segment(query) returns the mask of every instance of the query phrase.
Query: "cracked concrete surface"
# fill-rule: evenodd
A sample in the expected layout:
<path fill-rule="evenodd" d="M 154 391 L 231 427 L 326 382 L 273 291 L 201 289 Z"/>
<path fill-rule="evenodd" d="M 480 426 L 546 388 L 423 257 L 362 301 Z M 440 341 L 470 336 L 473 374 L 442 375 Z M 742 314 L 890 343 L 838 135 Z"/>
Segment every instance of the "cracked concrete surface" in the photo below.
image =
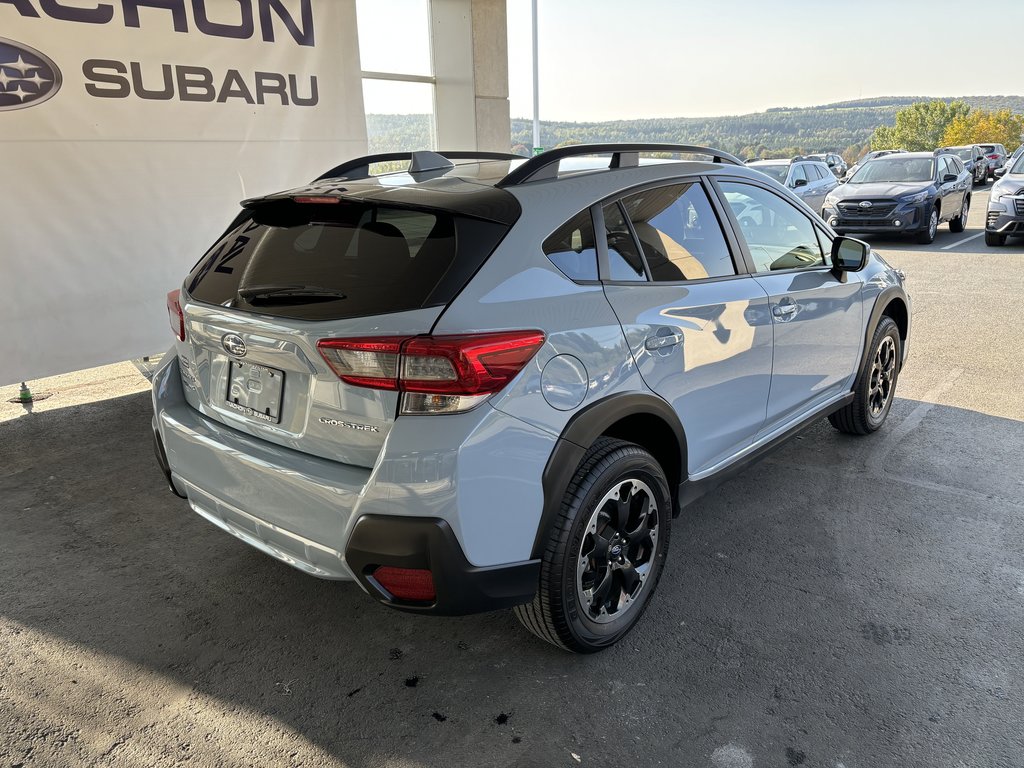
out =
<path fill-rule="evenodd" d="M 989 250 L 976 238 L 959 251 L 941 251 L 959 238 L 944 232 L 932 247 L 878 241 L 884 255 L 907 272 L 915 304 L 912 352 L 888 426 L 872 438 L 850 439 L 822 422 L 690 509 L 674 526 L 668 567 L 649 611 L 629 639 L 591 658 L 570 656 L 533 640 L 507 612 L 452 619 L 409 616 L 381 610 L 354 586 L 317 581 L 261 555 L 200 519 L 166 491 L 151 454 L 146 381 L 125 368 L 102 397 L 103 382 L 57 394 L 26 416 L 17 405 L 0 416 L 0 766 L 395 766 L 658 766 L 716 768 L 1019 767 L 1024 751 L 1024 552 L 1024 367 L 1021 308 L 1024 303 L 1024 244 Z M 984 213 L 977 192 L 972 221 Z"/>

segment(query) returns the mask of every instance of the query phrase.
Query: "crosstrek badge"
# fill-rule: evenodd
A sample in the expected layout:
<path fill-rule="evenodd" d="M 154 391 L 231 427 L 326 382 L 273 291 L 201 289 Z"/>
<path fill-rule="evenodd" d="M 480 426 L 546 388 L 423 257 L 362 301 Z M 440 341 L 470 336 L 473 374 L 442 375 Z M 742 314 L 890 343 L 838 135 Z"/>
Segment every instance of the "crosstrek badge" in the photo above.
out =
<path fill-rule="evenodd" d="M 62 77 L 59 69 L 55 63 L 42 53 L 29 46 L 4 38 L 0 37 L 0 112 L 27 108 L 41 103 L 53 97 L 61 87 Z"/>

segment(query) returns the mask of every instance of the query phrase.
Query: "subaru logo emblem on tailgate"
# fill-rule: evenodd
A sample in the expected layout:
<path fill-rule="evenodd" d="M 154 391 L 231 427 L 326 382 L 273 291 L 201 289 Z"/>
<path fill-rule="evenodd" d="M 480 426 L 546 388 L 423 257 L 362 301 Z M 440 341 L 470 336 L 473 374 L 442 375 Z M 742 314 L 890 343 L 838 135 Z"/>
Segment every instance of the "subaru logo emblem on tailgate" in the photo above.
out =
<path fill-rule="evenodd" d="M 859 207 L 864 208 L 871 208 L 874 204 L 870 201 L 865 200 L 859 203 Z"/>
<path fill-rule="evenodd" d="M 0 38 L 0 112 L 27 108 L 43 102 L 54 96 L 61 87 L 62 77 L 59 69 L 53 61 L 40 52 L 26 45 L 4 38 Z"/>
<path fill-rule="evenodd" d="M 245 356 L 247 350 L 244 342 L 240 336 L 233 333 L 229 333 L 222 337 L 222 344 L 225 350 L 231 355 L 239 358 Z"/>

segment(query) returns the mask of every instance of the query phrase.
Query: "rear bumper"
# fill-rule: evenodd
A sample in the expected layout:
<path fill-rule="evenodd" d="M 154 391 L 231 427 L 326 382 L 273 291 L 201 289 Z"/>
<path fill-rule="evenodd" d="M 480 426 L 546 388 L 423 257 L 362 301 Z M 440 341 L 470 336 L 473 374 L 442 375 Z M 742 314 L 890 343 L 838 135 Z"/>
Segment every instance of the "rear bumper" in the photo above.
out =
<path fill-rule="evenodd" d="M 206 417 L 185 402 L 176 358 L 171 359 L 154 375 L 154 435 L 156 456 L 172 492 L 185 497 L 195 512 L 256 549 L 321 579 L 354 580 L 383 604 L 415 612 L 463 614 L 505 607 L 531 600 L 537 585 L 539 562 L 529 559 L 542 504 L 539 480 L 555 438 L 486 406 L 462 416 L 401 418 L 374 469 L 338 463 L 263 441 Z M 373 582 L 372 570 L 380 566 L 427 568 L 434 573 L 437 597 L 431 605 L 401 603 Z"/>
<path fill-rule="evenodd" d="M 540 560 L 533 560 L 501 566 L 477 567 L 468 562 L 451 528 L 445 521 L 438 519 L 368 515 L 360 518 L 354 527 L 345 554 L 348 565 L 366 591 L 384 604 L 404 611 L 448 615 L 460 615 L 510 607 L 531 601 L 537 589 L 540 571 Z M 437 597 L 432 604 L 418 604 L 397 600 L 373 578 L 373 571 L 380 566 L 431 570 Z"/>

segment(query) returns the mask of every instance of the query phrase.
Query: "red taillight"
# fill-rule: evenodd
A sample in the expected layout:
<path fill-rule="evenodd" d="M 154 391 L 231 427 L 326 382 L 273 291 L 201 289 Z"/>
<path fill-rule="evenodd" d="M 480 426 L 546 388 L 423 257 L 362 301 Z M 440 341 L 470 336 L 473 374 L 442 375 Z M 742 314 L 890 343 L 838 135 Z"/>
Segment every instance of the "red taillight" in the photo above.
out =
<path fill-rule="evenodd" d="M 180 302 L 180 290 L 176 289 L 167 294 L 166 306 L 168 312 L 169 324 L 177 339 L 181 341 L 185 341 L 185 330 L 184 317 Z"/>
<path fill-rule="evenodd" d="M 997 154 L 991 154 L 986 156 L 988 159 L 997 160 L 999 159 L 999 155 Z"/>
<path fill-rule="evenodd" d="M 379 566 L 373 573 L 373 579 L 396 599 L 421 602 L 432 602 L 437 597 L 431 571 L 424 569 L 410 569 L 385 566 Z"/>
<path fill-rule="evenodd" d="M 357 386 L 404 392 L 402 411 L 408 413 L 450 413 L 466 410 L 488 396 L 504 388 L 526 365 L 544 343 L 546 337 L 539 330 L 518 331 L 445 336 L 375 337 L 351 339 L 326 339 L 318 343 L 319 351 L 335 373 L 345 382 Z"/>

